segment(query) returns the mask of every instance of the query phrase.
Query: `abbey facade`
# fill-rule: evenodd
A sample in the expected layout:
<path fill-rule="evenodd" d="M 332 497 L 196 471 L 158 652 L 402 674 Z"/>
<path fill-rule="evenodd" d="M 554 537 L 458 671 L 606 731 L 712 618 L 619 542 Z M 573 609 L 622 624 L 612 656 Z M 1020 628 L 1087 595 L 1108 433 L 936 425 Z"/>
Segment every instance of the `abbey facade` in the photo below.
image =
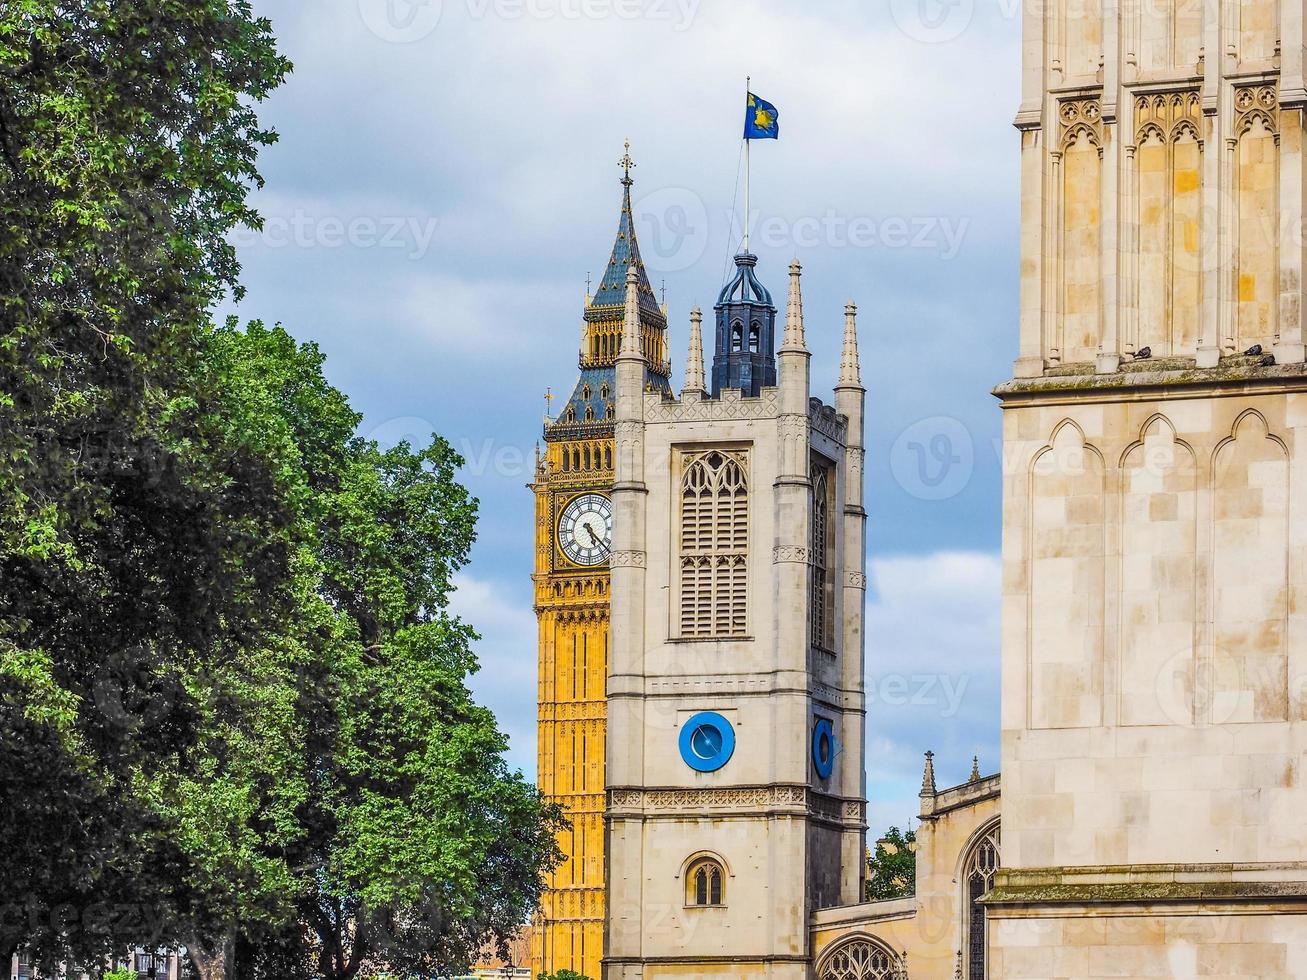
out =
<path fill-rule="evenodd" d="M 915 897 L 865 904 L 864 655 L 890 657 L 862 632 L 865 592 L 864 401 L 854 305 L 845 306 L 839 382 L 830 397 L 813 397 L 805 330 L 840 328 L 837 308 L 805 317 L 797 262 L 782 311 L 746 252 L 712 312 L 713 368 L 703 363 L 701 314 L 694 312 L 683 389 L 672 393 L 663 312 L 647 283 L 630 222 L 629 167 L 618 239 L 598 296 L 587 301 L 581 381 L 550 425 L 537 475 L 537 601 L 541 619 L 541 784 L 575 816 L 534 938 L 538 969 L 573 969 L 592 977 L 1076 980 L 1093 977 L 1307 978 L 1307 622 L 1302 611 L 1307 570 L 1307 479 L 1307 359 L 1303 332 L 1304 8 L 1269 0 L 1106 4 L 1026 4 L 1022 103 L 1021 316 L 1014 376 L 995 390 L 1004 414 L 1002 779 L 975 771 L 965 785 L 937 789 L 930 757 L 923 777 Z"/>

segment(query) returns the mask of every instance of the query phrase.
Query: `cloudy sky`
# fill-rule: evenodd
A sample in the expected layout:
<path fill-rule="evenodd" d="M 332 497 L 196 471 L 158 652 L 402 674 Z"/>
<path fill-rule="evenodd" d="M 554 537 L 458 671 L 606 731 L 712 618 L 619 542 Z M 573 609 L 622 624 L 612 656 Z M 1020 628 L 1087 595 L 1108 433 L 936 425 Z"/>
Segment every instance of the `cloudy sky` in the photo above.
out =
<path fill-rule="evenodd" d="M 976 753 L 987 773 L 997 768 L 999 411 L 988 391 L 1009 374 L 1017 337 L 1017 135 L 1010 125 L 1019 98 L 1017 0 L 785 0 L 254 0 L 271 21 L 296 71 L 263 111 L 282 138 L 261 159 L 268 186 L 254 197 L 268 227 L 238 238 L 249 296 L 229 313 L 281 323 L 326 352 L 328 375 L 366 416 L 364 431 L 386 443 L 442 432 L 469 460 L 464 478 L 483 503 L 479 541 L 456 603 L 483 634 L 476 689 L 512 736 L 511 761 L 534 776 L 535 625 L 531 609 L 532 499 L 524 487 L 549 387 L 566 394 L 574 380 L 586 275 L 602 273 L 616 228 L 623 140 L 632 141 L 638 237 L 655 286 L 665 279 L 674 351 L 683 357 L 690 307 L 710 307 L 741 234 L 740 143 L 745 81 L 780 109 L 781 140 L 754 144 L 752 240 L 764 282 L 784 296 L 789 259 L 802 261 L 815 394 L 827 394 L 836 377 L 844 302 L 858 302 L 869 407 L 870 600 L 868 605 L 869 785 L 874 833 L 915 814 L 923 751 L 936 750 L 941 784 L 963 781 Z"/>

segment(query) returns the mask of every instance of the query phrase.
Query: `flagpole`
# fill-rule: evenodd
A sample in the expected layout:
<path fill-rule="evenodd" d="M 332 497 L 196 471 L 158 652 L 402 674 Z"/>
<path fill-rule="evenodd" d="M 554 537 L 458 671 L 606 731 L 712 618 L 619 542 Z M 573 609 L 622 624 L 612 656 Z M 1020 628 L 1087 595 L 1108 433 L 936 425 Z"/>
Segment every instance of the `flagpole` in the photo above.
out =
<path fill-rule="evenodd" d="M 743 242 L 743 252 L 749 253 L 750 207 L 750 186 L 751 174 L 750 170 L 751 162 L 750 156 L 751 150 L 751 144 L 746 131 L 745 138 L 745 169 L 746 179 Z M 746 75 L 746 114 L 748 110 L 747 106 L 751 77 Z"/>

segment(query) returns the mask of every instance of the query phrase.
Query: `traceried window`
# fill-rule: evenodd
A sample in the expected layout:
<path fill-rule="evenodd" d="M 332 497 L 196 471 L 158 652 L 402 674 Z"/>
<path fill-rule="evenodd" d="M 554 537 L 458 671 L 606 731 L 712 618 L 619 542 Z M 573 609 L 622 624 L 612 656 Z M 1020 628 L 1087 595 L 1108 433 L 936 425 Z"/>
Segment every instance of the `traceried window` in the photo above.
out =
<path fill-rule="evenodd" d="M 841 943 L 822 960 L 818 972 L 819 980 L 908 980 L 908 974 L 901 956 L 869 937 L 858 936 Z"/>
<path fill-rule="evenodd" d="M 746 635 L 748 535 L 748 507 L 747 457 L 743 452 L 713 451 L 685 455 L 681 489 L 680 552 L 680 632 L 683 637 L 729 637 Z"/>
<path fill-rule="evenodd" d="M 725 876 L 722 866 L 714 860 L 704 859 L 692 865 L 687 876 L 687 905 L 705 907 L 720 906 L 724 904 L 724 880 Z"/>
<path fill-rule="evenodd" d="M 811 561 L 812 565 L 811 588 L 812 642 L 815 647 L 826 650 L 834 649 L 834 591 L 831 575 L 834 558 L 834 527 L 831 517 L 833 498 L 832 467 L 815 455 L 810 463 L 813 488 L 811 531 Z"/>
<path fill-rule="evenodd" d="M 967 859 L 964 870 L 963 883 L 966 912 L 966 939 L 965 952 L 967 980 L 984 980 L 987 976 L 987 926 L 984 908 L 979 901 L 992 887 L 995 874 L 1000 867 L 1001 827 L 996 823 L 983 833 L 973 847 Z"/>

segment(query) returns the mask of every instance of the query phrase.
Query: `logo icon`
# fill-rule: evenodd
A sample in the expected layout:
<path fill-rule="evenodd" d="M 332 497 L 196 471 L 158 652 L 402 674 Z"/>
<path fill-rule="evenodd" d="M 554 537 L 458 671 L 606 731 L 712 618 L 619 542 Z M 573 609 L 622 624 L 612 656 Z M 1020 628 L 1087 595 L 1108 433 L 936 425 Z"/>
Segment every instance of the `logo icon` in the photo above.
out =
<path fill-rule="evenodd" d="M 442 0 L 358 0 L 358 7 L 362 20 L 369 30 L 381 40 L 393 43 L 412 43 L 424 39 L 436 29 L 442 13 Z"/>

